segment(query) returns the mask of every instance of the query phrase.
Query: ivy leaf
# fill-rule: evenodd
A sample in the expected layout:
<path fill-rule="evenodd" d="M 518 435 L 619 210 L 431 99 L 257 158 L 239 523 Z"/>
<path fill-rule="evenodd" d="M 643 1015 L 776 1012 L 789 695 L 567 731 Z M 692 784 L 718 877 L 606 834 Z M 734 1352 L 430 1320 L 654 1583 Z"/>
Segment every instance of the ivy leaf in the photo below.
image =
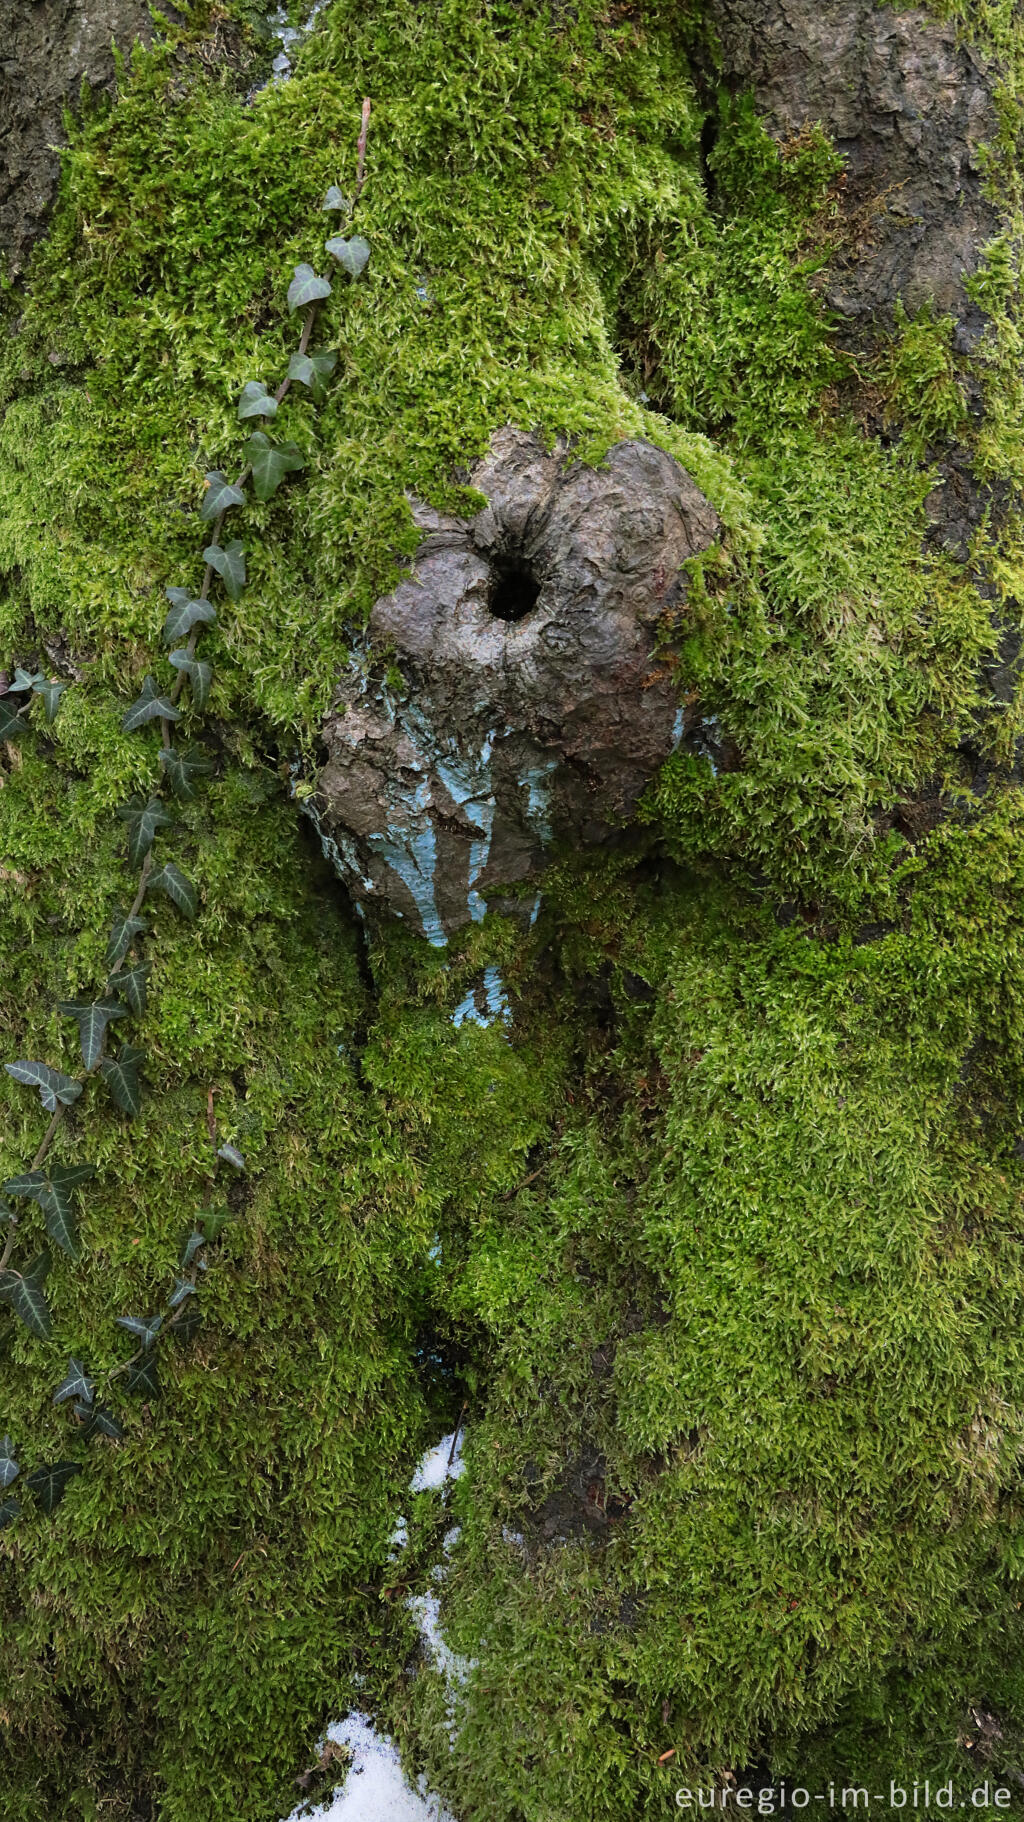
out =
<path fill-rule="evenodd" d="M 196 915 L 198 900 L 195 886 L 173 863 L 168 862 L 161 868 L 150 874 L 146 889 L 163 891 L 185 917 L 192 918 Z"/>
<path fill-rule="evenodd" d="M 180 1315 L 169 1328 L 169 1332 L 174 1340 L 180 1344 L 187 1342 L 202 1326 L 202 1311 L 197 1297 L 192 1297 L 186 1301 Z"/>
<path fill-rule="evenodd" d="M 232 1217 L 229 1211 L 225 1207 L 203 1211 L 201 1222 L 206 1239 L 211 1244 L 216 1241 L 224 1227 L 231 1221 Z"/>
<path fill-rule="evenodd" d="M 207 704 L 212 683 L 213 671 L 211 664 L 194 658 L 185 647 L 169 653 L 169 663 L 189 678 L 194 708 L 200 712 Z"/>
<path fill-rule="evenodd" d="M 262 382 L 250 381 L 245 384 L 238 402 L 238 419 L 243 420 L 257 417 L 274 418 L 278 409 L 278 402 L 274 396 L 268 393 Z"/>
<path fill-rule="evenodd" d="M 143 1348 L 147 1350 L 151 1348 L 163 1324 L 163 1316 L 158 1314 L 149 1318 L 123 1317 L 116 1319 L 117 1324 L 141 1341 Z"/>
<path fill-rule="evenodd" d="M 145 1061 L 145 1052 L 126 1044 L 118 1051 L 117 1056 L 100 1059 L 99 1070 L 116 1105 L 131 1116 L 137 1115 L 141 1106 L 140 1065 Z"/>
<path fill-rule="evenodd" d="M 117 811 L 118 818 L 128 825 L 128 857 L 132 866 L 140 866 L 152 846 L 157 831 L 162 827 L 171 827 L 174 819 L 167 815 L 159 799 L 150 797 L 147 801 L 136 795 Z"/>
<path fill-rule="evenodd" d="M 333 349 L 316 349 L 309 352 L 305 358 L 309 360 L 317 373 L 322 379 L 328 378 L 335 369 L 338 362 L 338 352 Z"/>
<path fill-rule="evenodd" d="M 25 1478 L 24 1485 L 33 1492 L 47 1516 L 51 1515 L 60 1503 L 71 1480 L 83 1471 L 81 1464 L 65 1461 L 43 1465 Z"/>
<path fill-rule="evenodd" d="M 107 1436 L 114 1440 L 123 1440 L 124 1431 L 121 1425 L 105 1407 L 96 1405 L 91 1408 L 85 1405 L 76 1404 L 73 1412 L 82 1424 L 83 1439 L 87 1441 L 96 1433 Z"/>
<path fill-rule="evenodd" d="M 205 475 L 206 489 L 200 507 L 200 518 L 205 521 L 214 521 L 233 506 L 241 506 L 245 504 L 245 495 L 243 490 L 228 481 L 221 471 L 210 471 Z"/>
<path fill-rule="evenodd" d="M 20 1060 L 5 1066 L 6 1071 L 18 1082 L 38 1088 L 43 1106 L 50 1113 L 56 1112 L 58 1103 L 66 1106 L 71 1104 L 81 1096 L 83 1084 L 38 1061 Z"/>
<path fill-rule="evenodd" d="M 138 1018 L 143 1017 L 146 1006 L 147 982 L 153 965 L 147 961 L 136 964 L 133 968 L 111 976 L 108 982 L 108 991 L 117 995 L 126 1002 L 131 1012 Z"/>
<path fill-rule="evenodd" d="M 362 236 L 355 236 L 348 240 L 342 237 L 333 237 L 325 243 L 326 249 L 346 272 L 353 278 L 357 278 L 365 268 L 370 256 L 370 245 Z"/>
<path fill-rule="evenodd" d="M 233 1144 L 225 1144 L 219 1148 L 216 1154 L 218 1158 L 222 1159 L 238 1170 L 244 1172 L 246 1168 L 244 1158 L 240 1151 Z"/>
<path fill-rule="evenodd" d="M 291 311 L 295 311 L 332 295 L 330 281 L 318 276 L 310 265 L 301 263 L 294 268 L 294 276 L 287 293 L 287 301 Z"/>
<path fill-rule="evenodd" d="M 15 1212 L 6 1201 L 0 1198 L 0 1221 L 12 1220 L 16 1218 Z"/>
<path fill-rule="evenodd" d="M 45 720 L 47 725 L 52 725 L 55 720 L 61 697 L 68 687 L 66 683 L 55 680 L 48 680 L 44 679 L 33 684 L 33 691 L 43 699 L 45 710 Z"/>
<path fill-rule="evenodd" d="M 76 1165 L 56 1165 L 51 1168 L 47 1179 L 52 1187 L 58 1187 L 65 1191 L 69 1191 L 94 1178 L 96 1174 L 96 1167 L 91 1164 L 80 1164 Z"/>
<path fill-rule="evenodd" d="M 175 795 L 184 800 L 194 799 L 197 793 L 192 783 L 193 777 L 212 774 L 213 766 L 200 755 L 196 748 L 180 753 L 172 747 L 161 747 L 160 760 L 168 782 Z"/>
<path fill-rule="evenodd" d="M 0 1272 L 0 1298 L 9 1303 L 31 1332 L 44 1339 L 49 1338 L 51 1331 L 49 1311 L 42 1288 L 51 1263 L 50 1252 L 44 1251 L 35 1257 L 20 1273 L 9 1269 Z"/>
<path fill-rule="evenodd" d="M 337 352 L 329 350 L 321 350 L 306 354 L 293 353 L 290 357 L 288 371 L 289 378 L 308 387 L 315 400 L 319 401 L 324 396 L 326 379 L 333 371 L 337 364 Z"/>
<path fill-rule="evenodd" d="M 188 1236 L 183 1246 L 180 1263 L 182 1270 L 186 1270 L 201 1247 L 206 1244 L 206 1236 L 197 1229 L 193 1229 Z"/>
<path fill-rule="evenodd" d="M 42 1210 L 50 1237 L 74 1259 L 79 1256 L 76 1226 L 72 1212 L 71 1194 L 81 1183 L 95 1176 L 95 1166 L 85 1165 L 54 1165 L 48 1174 L 41 1171 L 33 1171 L 9 1180 L 3 1187 L 8 1193 L 36 1201 Z"/>
<path fill-rule="evenodd" d="M 53 1167 L 40 1186 L 32 1192 L 42 1211 L 50 1238 L 74 1259 L 80 1257 L 77 1230 L 72 1208 L 71 1192 L 84 1181 L 95 1175 L 95 1167 L 90 1165 L 72 1166 L 58 1166 Z"/>
<path fill-rule="evenodd" d="M 77 1228 L 68 1198 L 54 1190 L 49 1183 L 41 1188 L 37 1199 L 43 1212 L 48 1236 L 72 1258 L 77 1260 L 80 1255 Z"/>
<path fill-rule="evenodd" d="M 321 207 L 322 212 L 340 211 L 349 212 L 350 206 L 348 199 L 344 196 L 337 185 L 330 185 Z"/>
<path fill-rule="evenodd" d="M 6 1194 L 36 1200 L 39 1190 L 47 1180 L 44 1171 L 36 1170 L 18 1175 L 5 1181 L 2 1187 Z"/>
<path fill-rule="evenodd" d="M 19 1466 L 13 1455 L 13 1446 L 9 1436 L 5 1435 L 0 1443 L 0 1490 L 6 1490 L 12 1483 L 20 1471 Z"/>
<path fill-rule="evenodd" d="M 0 1528 L 5 1527 L 18 1517 L 21 1509 L 18 1501 L 12 1498 L 4 1500 L 0 1505 Z"/>
<path fill-rule="evenodd" d="M 53 1402 L 57 1404 L 72 1396 L 79 1400 L 87 1407 L 93 1404 L 94 1383 L 89 1378 L 81 1364 L 72 1356 L 70 1357 L 66 1375 L 54 1395 Z"/>
<path fill-rule="evenodd" d="M 8 685 L 8 692 L 13 693 L 21 693 L 30 691 L 46 681 L 45 676 L 41 673 L 28 673 L 20 666 L 16 666 L 15 680 Z"/>
<path fill-rule="evenodd" d="M 248 440 L 246 448 L 253 475 L 254 490 L 259 500 L 266 501 L 270 499 L 286 475 L 305 468 L 305 460 L 294 443 L 272 444 L 265 433 L 259 431 L 252 434 Z"/>
<path fill-rule="evenodd" d="M 206 598 L 193 598 L 184 590 L 175 588 L 164 590 L 172 605 L 164 621 L 162 635 L 166 643 L 172 645 L 188 635 L 195 624 L 211 624 L 217 619 L 215 605 Z"/>
<path fill-rule="evenodd" d="M 165 697 L 159 694 L 152 676 L 147 676 L 140 695 L 124 715 L 121 726 L 124 732 L 134 731 L 152 720 L 163 718 L 173 722 L 180 719 L 180 711 Z"/>
<path fill-rule="evenodd" d="M 0 697 L 0 739 L 7 740 L 14 740 L 20 737 L 25 731 L 26 723 L 22 716 L 10 707 L 5 698 Z"/>
<path fill-rule="evenodd" d="M 156 1355 L 148 1353 L 129 1367 L 126 1378 L 126 1389 L 130 1392 L 139 1392 L 154 1398 L 159 1397 L 160 1391 Z"/>
<path fill-rule="evenodd" d="M 92 1003 L 74 1000 L 58 1002 L 58 1009 L 62 1015 L 77 1020 L 83 1060 L 87 1072 L 91 1072 L 100 1058 L 108 1024 L 113 1020 L 127 1016 L 127 1008 L 114 1000 L 104 1000 Z"/>
<path fill-rule="evenodd" d="M 241 540 L 233 540 L 226 546 L 210 545 L 203 552 L 204 561 L 221 577 L 226 592 L 232 601 L 237 601 L 246 582 L 245 555 Z"/>
<path fill-rule="evenodd" d="M 196 1293 L 196 1287 L 188 1280 L 176 1276 L 174 1291 L 169 1299 L 169 1306 L 172 1310 L 178 1307 L 190 1296 Z"/>
<path fill-rule="evenodd" d="M 64 1192 L 68 1192 L 78 1187 L 83 1183 L 94 1178 L 96 1174 L 96 1167 L 91 1164 L 79 1164 L 77 1165 L 54 1165 L 48 1173 L 47 1180 L 51 1187 Z"/>
<path fill-rule="evenodd" d="M 115 966 L 122 961 L 136 936 L 144 934 L 148 927 L 145 919 L 137 916 L 131 916 L 120 908 L 116 908 L 110 936 L 105 956 L 107 966 Z"/>

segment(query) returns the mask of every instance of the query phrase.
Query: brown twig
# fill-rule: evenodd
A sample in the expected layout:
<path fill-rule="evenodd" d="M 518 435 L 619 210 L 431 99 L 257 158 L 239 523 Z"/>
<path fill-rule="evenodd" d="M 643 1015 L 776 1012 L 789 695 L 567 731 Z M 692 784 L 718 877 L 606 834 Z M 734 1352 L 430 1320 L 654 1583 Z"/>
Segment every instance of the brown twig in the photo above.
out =
<path fill-rule="evenodd" d="M 357 170 L 354 202 L 354 206 L 358 203 L 365 179 L 365 159 L 367 135 L 371 109 L 371 101 L 365 97 L 362 104 L 361 129 L 357 145 Z"/>
<path fill-rule="evenodd" d="M 540 1176 L 546 1167 L 546 1161 L 519 1183 L 503 1195 L 502 1200 L 507 1201 L 512 1199 L 524 1188 L 534 1181 Z"/>
<path fill-rule="evenodd" d="M 454 1433 L 446 1467 L 446 1476 L 450 1473 L 454 1460 L 459 1436 L 462 1429 L 464 1417 L 468 1408 L 468 1400 L 461 1407 Z"/>

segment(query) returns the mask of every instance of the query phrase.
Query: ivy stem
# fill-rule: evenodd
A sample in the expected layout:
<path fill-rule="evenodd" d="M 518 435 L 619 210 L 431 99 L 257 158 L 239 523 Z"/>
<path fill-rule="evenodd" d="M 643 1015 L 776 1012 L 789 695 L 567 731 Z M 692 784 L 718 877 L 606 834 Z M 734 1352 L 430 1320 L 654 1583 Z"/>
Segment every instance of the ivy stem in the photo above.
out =
<path fill-rule="evenodd" d="M 152 848 L 146 854 L 143 864 L 138 887 L 132 906 L 129 912 L 129 919 L 134 919 L 138 914 L 145 896 L 148 878 L 153 866 Z"/>
<path fill-rule="evenodd" d="M 67 1106 L 60 1102 L 52 1116 L 30 1167 L 33 1172 L 39 1170 L 49 1154 L 67 1111 Z M 144 859 L 138 888 L 129 915 L 129 919 L 136 917 L 141 907 L 145 895 L 147 882 L 153 863 L 152 850 Z M 3 1250 L 0 1254 L 0 1270 L 5 1269 L 12 1251 L 16 1235 L 17 1217 L 13 1216 L 10 1222 L 7 1236 Z"/>
<path fill-rule="evenodd" d="M 30 1167 L 33 1172 L 41 1168 L 49 1154 L 67 1111 L 67 1105 L 60 1102 L 52 1116 Z M 144 898 L 149 874 L 152 869 L 152 851 L 145 856 L 138 888 L 128 918 L 134 918 L 138 913 Z M 12 1252 L 16 1236 L 17 1216 L 12 1216 L 4 1246 L 0 1256 L 0 1272 L 6 1268 Z"/>
<path fill-rule="evenodd" d="M 66 1111 L 64 1103 L 59 1103 L 50 1121 L 30 1168 L 34 1172 L 41 1167 L 53 1143 Z M 8 1233 L 3 1250 L 0 1254 L 0 1271 L 6 1267 L 11 1254 L 16 1236 L 17 1216 L 11 1216 Z"/>
<path fill-rule="evenodd" d="M 31 1165 L 31 1171 L 38 1170 L 48 1154 L 66 1111 L 64 1103 L 59 1103 L 54 1113 Z"/>
<path fill-rule="evenodd" d="M 67 1109 L 63 1103 L 59 1103 L 50 1121 L 30 1168 L 34 1172 L 41 1167 L 52 1145 Z M 0 1271 L 6 1268 L 13 1248 L 16 1236 L 17 1216 L 12 1216 L 3 1250 L 0 1254 Z"/>
<path fill-rule="evenodd" d="M 18 1220 L 17 1215 L 11 1215 L 9 1222 L 8 1232 L 3 1250 L 0 1254 L 0 1271 L 5 1270 L 15 1243 Z"/>
<path fill-rule="evenodd" d="M 357 150 L 357 167 L 352 212 L 353 216 L 365 183 L 367 137 L 371 111 L 370 98 L 363 98 Z M 31 1171 L 39 1171 L 47 1158 L 67 1112 L 67 1105 L 61 1101 L 55 1108 L 32 1163 Z M 127 918 L 135 920 L 141 908 L 153 866 L 152 847 L 143 859 L 137 890 Z M 307 355 L 319 306 L 315 300 L 308 308 L 299 338 L 298 356 Z M 207 1129 L 214 1160 L 214 1174 L 217 1167 L 217 1130 L 213 1104 L 215 1091 L 211 1085 L 207 1102 Z M 12 1212 L 0 1260 L 0 1273 L 6 1272 L 15 1241 L 18 1218 Z M 128 1359 L 107 1370 L 102 1376 L 109 1382 L 129 1370 L 148 1350 L 142 1345 Z M 208 548 L 219 549 L 225 515 L 223 511 L 214 519 Z M 161 1332 L 178 1324 L 189 1305 L 185 1296 L 162 1325 Z M 161 740 L 164 751 L 172 747 L 172 722 L 167 716 L 160 717 Z M 213 564 L 206 562 L 199 599 L 207 601 L 215 570 Z M 173 706 L 181 696 L 187 672 L 180 670 L 168 697 Z M 194 623 L 186 645 L 189 660 L 195 657 L 201 622 Z M 273 397 L 279 405 L 291 390 L 292 378 L 287 372 Z M 450 1470 L 466 1408 L 464 1403 L 454 1433 L 448 1465 Z M 10 676 L 6 669 L 0 669 L 0 697 L 11 695 Z M 107 1036 L 104 1028 L 98 1052 L 87 1075 L 95 1072 L 102 1058 Z M 16 712 L 17 718 L 27 720 L 31 706 L 31 694 Z M 253 470 L 247 465 L 233 485 L 240 488 Z M 194 1264 L 186 1282 L 195 1288 L 198 1276 L 198 1266 Z M 204 1206 L 208 1206 L 215 1182 L 215 1175 L 209 1179 Z M 127 943 L 122 960 L 130 954 L 134 939 Z"/>
<path fill-rule="evenodd" d="M 317 312 L 317 304 L 315 300 L 308 308 L 301 333 L 297 351 L 300 356 L 307 352 Z M 286 375 L 273 395 L 277 404 L 281 403 L 291 389 L 292 380 L 290 375 Z"/>
<path fill-rule="evenodd" d="M 109 1381 L 114 1379 L 134 1365 L 147 1350 L 141 1345 L 133 1355 L 97 1376 Z M 186 1297 L 175 1311 L 162 1325 L 160 1333 L 164 1333 L 177 1324 L 189 1301 Z M 193 1267 L 187 1281 L 195 1285 L 198 1276 L 197 1268 Z"/>
<path fill-rule="evenodd" d="M 307 311 L 298 347 L 298 354 L 303 355 L 307 352 L 315 321 L 317 305 L 314 301 Z M 172 705 L 176 705 L 184 687 L 187 672 L 180 670 L 169 694 Z M 214 572 L 213 566 L 207 562 L 198 599 L 204 600 L 208 598 Z M 201 623 L 197 622 L 190 632 L 186 648 L 189 659 L 195 656 Z M 165 750 L 172 746 L 171 722 L 161 717 L 161 742 Z M 222 512 L 214 523 L 210 541 L 210 546 L 219 546 L 225 516 Z M 273 395 L 279 405 L 292 387 L 291 377 L 287 374 Z M 252 469 L 247 465 L 234 482 L 235 487 L 242 487 Z"/>

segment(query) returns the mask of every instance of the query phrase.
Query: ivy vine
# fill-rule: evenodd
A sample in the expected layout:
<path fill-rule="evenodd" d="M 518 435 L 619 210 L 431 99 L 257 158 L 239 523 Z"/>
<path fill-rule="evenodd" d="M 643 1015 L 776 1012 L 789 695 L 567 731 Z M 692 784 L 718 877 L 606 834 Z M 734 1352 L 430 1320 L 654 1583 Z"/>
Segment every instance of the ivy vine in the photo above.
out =
<path fill-rule="evenodd" d="M 75 1205 L 81 1189 L 96 1173 L 93 1164 L 58 1160 L 54 1154 L 69 1108 L 80 1102 L 90 1082 L 98 1080 L 119 1110 L 131 1119 L 141 1108 L 146 1054 L 126 1033 L 144 1019 L 152 965 L 139 953 L 150 926 L 142 911 L 158 893 L 184 918 L 193 919 L 199 910 L 196 886 L 171 858 L 155 860 L 156 845 L 175 824 L 172 801 L 191 800 L 214 766 L 191 738 L 196 719 L 208 707 L 213 679 L 213 664 L 198 655 L 200 632 L 218 619 L 210 592 L 216 578 L 227 602 L 236 603 L 247 582 L 244 543 L 223 537 L 227 515 L 246 506 L 248 485 L 262 503 L 306 464 L 296 444 L 268 435 L 293 384 L 303 386 L 319 404 L 339 358 L 335 350 L 310 347 L 319 307 L 332 293 L 332 282 L 305 263 L 296 266 L 286 295 L 290 313 L 304 312 L 301 334 L 284 378 L 272 393 L 260 379 L 245 382 L 237 403 L 238 422 L 254 424 L 245 446 L 246 464 L 233 482 L 218 470 L 207 472 L 199 516 L 207 531 L 201 587 L 168 586 L 163 638 L 172 679 L 146 675 L 141 692 L 123 715 L 122 730 L 133 733 L 159 723 L 158 776 L 147 796 L 135 795 L 117 813 L 125 827 L 128 864 L 139 872 L 129 909 L 116 908 L 95 997 L 58 1001 L 57 1012 L 77 1025 L 83 1075 L 74 1077 L 38 1059 L 18 1059 L 3 1065 L 14 1080 L 37 1092 L 50 1121 L 28 1169 L 0 1184 L 0 1228 L 7 1229 L 0 1257 L 0 1297 L 33 1335 L 48 1342 L 53 1334 L 45 1285 L 53 1261 L 50 1246 L 15 1258 L 32 1206 L 39 1211 L 48 1241 L 75 1261 L 81 1256 Z M 118 1315 L 116 1325 L 136 1343 L 130 1355 L 94 1374 L 72 1355 L 52 1401 L 69 1409 L 78 1435 L 122 1440 L 124 1429 L 104 1399 L 122 1377 L 128 1392 L 159 1395 L 158 1352 L 169 1335 L 184 1341 L 200 1324 L 198 1277 L 230 1214 L 212 1201 L 218 1170 L 245 1171 L 245 1159 L 232 1144 L 219 1144 L 211 1089 L 206 1120 L 213 1160 L 204 1203 L 182 1246 L 164 1307 L 152 1315 Z M 0 674 L 0 741 L 17 741 L 26 734 L 37 698 L 46 727 L 54 723 L 67 683 L 16 668 L 13 681 Z M 60 1460 L 42 1463 L 19 1480 L 46 1514 L 53 1513 L 82 1463 Z M 363 102 L 353 199 L 349 201 L 332 184 L 321 207 L 351 223 L 363 189 L 370 104 Z M 326 250 L 351 283 L 359 279 L 371 255 L 365 238 L 347 233 L 327 238 Z M 18 1518 L 22 1503 L 8 1491 L 23 1473 L 10 1438 L 0 1440 L 0 1528 Z M 180 706 L 187 686 L 188 712 Z"/>

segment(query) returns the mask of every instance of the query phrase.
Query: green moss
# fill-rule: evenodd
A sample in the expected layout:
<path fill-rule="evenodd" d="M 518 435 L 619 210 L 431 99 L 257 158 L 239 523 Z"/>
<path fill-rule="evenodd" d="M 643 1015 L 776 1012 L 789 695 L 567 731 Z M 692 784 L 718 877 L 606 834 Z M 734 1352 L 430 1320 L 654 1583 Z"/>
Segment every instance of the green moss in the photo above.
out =
<path fill-rule="evenodd" d="M 898 887 L 899 924 L 890 936 L 858 946 L 776 926 L 757 904 L 681 881 L 665 887 L 606 953 L 657 986 L 654 1016 L 593 1067 L 574 1128 L 540 1185 L 522 1191 L 507 1215 L 472 1218 L 454 1304 L 486 1327 L 498 1356 L 488 1412 L 471 1430 L 465 1553 L 449 1596 L 447 1637 L 480 1660 L 453 1760 L 438 1681 L 410 1690 L 418 1736 L 459 1814 L 560 1818 L 665 1814 L 674 1786 L 773 1755 L 795 1774 L 816 1763 L 862 1780 L 867 1760 L 971 1777 L 956 1736 L 967 1700 L 998 1704 L 1012 1689 L 1020 1623 L 999 1582 L 1016 1564 L 1014 1481 L 1020 1459 L 1021 1166 L 1013 1145 L 1021 1106 L 1019 805 L 1008 799 L 984 827 L 937 836 Z M 603 1460 L 606 1526 L 573 1535 L 571 1511 L 545 1536 L 542 1503 L 586 1450 Z M 805 1737 L 857 1705 L 862 1729 Z M 892 1693 L 914 1679 L 918 1695 L 902 1712 Z M 527 1556 L 503 1538 L 503 1526 L 526 1534 Z M 549 1717 L 542 1747 L 535 1745 L 537 1714 Z"/>
<path fill-rule="evenodd" d="M 952 439 L 964 431 L 967 412 L 963 386 L 958 380 L 951 345 L 953 318 L 936 318 L 930 306 L 923 307 L 911 320 L 899 300 L 895 310 L 896 333 L 879 364 L 878 372 L 886 397 L 886 411 L 889 421 L 901 425 L 905 447 L 923 456 L 929 445 Z"/>
<path fill-rule="evenodd" d="M 965 749 L 1009 759 L 1020 708 L 994 712 L 978 673 L 994 642 L 983 563 L 1009 617 L 1021 567 L 1015 525 L 981 531 L 971 565 L 922 547 L 935 462 L 962 437 L 985 473 L 1014 475 L 1020 432 L 1012 238 L 992 248 L 978 291 L 999 308 L 976 372 L 953 362 L 943 322 L 905 321 L 868 362 L 901 440 L 883 448 L 855 417 L 856 390 L 811 281 L 836 241 L 835 153 L 814 133 L 780 152 L 742 101 L 722 101 L 708 204 L 685 45 L 694 23 L 676 11 L 392 1 L 382 12 L 336 0 L 290 81 L 244 103 L 202 56 L 207 12 L 129 65 L 116 104 L 76 128 L 53 230 L 10 314 L 0 382 L 0 653 L 23 659 L 59 635 L 80 673 L 52 734 L 33 733 L 0 788 L 0 1005 L 12 1052 L 72 1060 L 74 1029 L 52 1007 L 97 979 L 110 909 L 131 894 L 114 809 L 155 774 L 155 742 L 120 732 L 121 711 L 158 650 L 164 585 L 197 581 L 202 473 L 241 462 L 234 401 L 245 379 L 278 377 L 294 335 L 281 306 L 291 263 L 317 257 L 325 185 L 350 182 L 362 95 L 374 103 L 361 226 L 374 248 L 365 286 L 337 285 L 321 326 L 342 357 L 324 408 L 290 394 L 282 425 L 308 455 L 306 474 L 244 517 L 250 586 L 210 636 L 217 777 L 173 837 L 203 900 L 196 926 L 156 916 L 145 1110 L 129 1125 L 91 1088 L 63 1143 L 101 1168 L 83 1206 L 84 1262 L 55 1266 L 52 1348 L 4 1321 L 5 1429 L 23 1450 L 88 1456 L 50 1400 L 70 1351 L 99 1371 L 123 1356 L 113 1317 L 154 1306 L 207 1180 L 206 1097 L 250 1165 L 233 1222 L 210 1254 L 201 1338 L 168 1360 L 164 1399 L 130 1413 L 125 1447 L 95 1445 L 52 1525 L 34 1516 L 0 1539 L 6 1818 L 129 1816 L 152 1799 L 163 1822 L 271 1822 L 286 1812 L 324 1720 L 357 1700 L 376 1709 L 467 1820 L 545 1822 L 671 1814 L 675 1782 L 730 1764 L 957 1767 L 963 1705 L 984 1699 L 1019 1726 L 1020 1422 L 1021 820 L 1016 786 L 969 796 Z M 667 630 L 719 761 L 675 759 L 651 793 L 647 824 L 609 855 L 557 863 L 531 937 L 493 916 L 440 957 L 398 928 L 363 941 L 286 793 L 291 758 L 309 759 L 351 641 L 416 542 L 406 495 L 464 504 L 459 475 L 502 421 L 571 434 L 585 460 L 642 433 L 680 458 L 721 514 L 721 544 L 694 566 L 685 618 Z M 454 1648 L 477 1660 L 453 1750 L 440 1678 L 403 1672 L 413 1633 L 400 1596 L 427 1585 L 440 1515 L 424 1495 L 400 1570 L 386 1556 L 414 1455 L 468 1400 L 468 1445 L 444 1624 Z M 487 964 L 499 965 L 516 1011 L 511 1030 L 452 1029 L 451 1011 Z M 37 1105 L 5 1076 L 0 1171 L 23 1166 L 42 1131 Z M 924 787 L 960 798 L 960 816 L 913 848 L 893 828 L 899 803 Z M 988 415 L 967 433 L 958 401 L 980 374 Z"/>

